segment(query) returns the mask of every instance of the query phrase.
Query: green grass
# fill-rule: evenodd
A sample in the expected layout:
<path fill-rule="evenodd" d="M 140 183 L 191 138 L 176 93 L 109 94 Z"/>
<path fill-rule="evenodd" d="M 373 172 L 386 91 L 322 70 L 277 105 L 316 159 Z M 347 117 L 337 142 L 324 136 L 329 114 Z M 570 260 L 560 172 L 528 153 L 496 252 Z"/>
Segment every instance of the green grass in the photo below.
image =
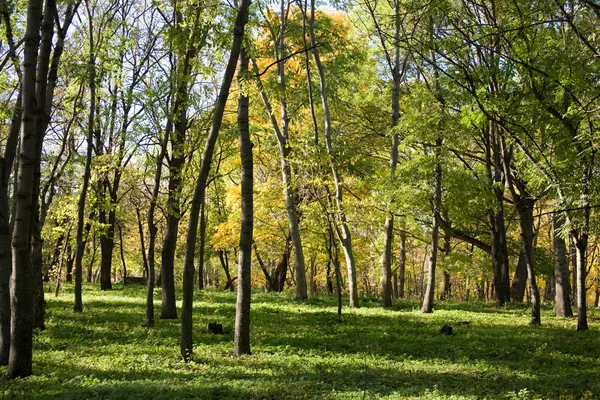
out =
<path fill-rule="evenodd" d="M 118 287 L 111 292 L 100 292 L 96 286 L 86 286 L 84 296 L 84 314 L 72 314 L 71 288 L 58 298 L 48 296 L 47 330 L 34 334 L 34 376 L 24 380 L 9 381 L 0 377 L 0 399 L 275 399 L 426 398 L 435 399 L 596 398 L 600 396 L 600 311 L 590 310 L 590 332 L 575 332 L 576 320 L 553 318 L 550 307 L 543 310 L 542 327 L 529 327 L 529 308 L 512 304 L 501 310 L 481 303 L 438 303 L 432 315 L 422 315 L 416 302 L 398 301 L 391 310 L 382 310 L 375 299 L 362 299 L 363 307 L 357 310 L 345 309 L 342 320 L 337 319 L 335 298 L 319 297 L 300 303 L 285 295 L 255 293 L 252 300 L 252 356 L 234 357 L 233 352 L 234 294 L 212 291 L 195 294 L 195 362 L 184 364 L 178 355 L 179 321 L 158 320 L 154 329 L 140 327 L 144 317 L 144 288 L 139 286 Z M 210 335 L 205 328 L 209 321 L 223 323 L 225 335 Z M 453 324 L 455 335 L 441 336 L 438 331 L 444 323 Z M 471 321 L 470 326 L 458 326 L 458 321 Z M 157 291 L 156 302 L 159 306 L 160 295 Z"/>

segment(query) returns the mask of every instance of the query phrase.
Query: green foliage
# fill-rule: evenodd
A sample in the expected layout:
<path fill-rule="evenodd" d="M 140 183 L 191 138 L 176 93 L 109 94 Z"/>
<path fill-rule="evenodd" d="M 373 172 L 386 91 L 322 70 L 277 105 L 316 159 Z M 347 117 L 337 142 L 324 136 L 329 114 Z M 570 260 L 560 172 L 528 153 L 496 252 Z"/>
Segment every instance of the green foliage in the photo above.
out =
<path fill-rule="evenodd" d="M 111 292 L 100 293 L 95 286 L 84 287 L 86 310 L 81 314 L 72 314 L 70 287 L 59 298 L 49 297 L 47 330 L 35 333 L 34 375 L 26 380 L 10 381 L 0 378 L 1 395 L 6 398 L 41 399 L 193 399 L 303 399 L 310 398 L 345 399 L 356 398 L 503 399 L 574 398 L 599 396 L 600 386 L 596 378 L 599 371 L 600 342 L 596 332 L 600 325 L 592 321 L 590 332 L 573 332 L 574 320 L 554 319 L 549 308 L 543 309 L 545 325 L 540 328 L 528 327 L 528 309 L 521 305 L 510 305 L 504 310 L 481 303 L 462 304 L 439 302 L 433 315 L 420 315 L 418 303 L 398 300 L 390 311 L 379 309 L 377 300 L 362 299 L 363 308 L 346 312 L 342 318 L 337 318 L 334 298 L 312 297 L 305 303 L 294 302 L 291 297 L 274 294 L 254 294 L 252 305 L 252 356 L 233 356 L 233 330 L 235 311 L 235 293 L 211 291 L 196 294 L 194 321 L 194 362 L 185 364 L 178 355 L 179 322 L 158 320 L 154 329 L 140 327 L 144 317 L 144 294 L 141 286 L 118 287 Z M 225 332 L 223 336 L 207 334 L 207 322 L 223 323 Z M 439 328 L 446 323 L 454 327 L 454 336 L 439 335 Z M 459 321 L 470 321 L 470 325 L 459 325 Z"/>

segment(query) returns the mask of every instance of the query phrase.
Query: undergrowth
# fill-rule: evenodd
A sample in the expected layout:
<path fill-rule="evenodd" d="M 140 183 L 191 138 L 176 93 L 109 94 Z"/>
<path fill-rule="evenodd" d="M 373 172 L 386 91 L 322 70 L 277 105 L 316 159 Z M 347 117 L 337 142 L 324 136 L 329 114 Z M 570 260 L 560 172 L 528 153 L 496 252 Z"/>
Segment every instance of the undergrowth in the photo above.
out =
<path fill-rule="evenodd" d="M 97 286 L 85 287 L 83 314 L 73 314 L 71 286 L 57 298 L 48 294 L 47 329 L 34 335 L 34 376 L 27 379 L 10 381 L 0 377 L 0 399 L 350 399 L 366 398 L 497 399 L 596 398 L 600 396 L 600 311 L 590 310 L 590 332 L 576 332 L 576 320 L 554 318 L 550 307 L 543 308 L 542 327 L 529 327 L 529 309 L 524 305 L 511 304 L 501 310 L 485 303 L 437 302 L 434 314 L 420 314 L 418 302 L 397 300 L 391 309 L 381 310 L 376 299 L 362 299 L 362 309 L 346 309 L 339 319 L 334 297 L 316 297 L 300 303 L 288 295 L 255 293 L 252 299 L 251 356 L 236 357 L 233 353 L 233 328 L 235 313 L 235 293 L 210 290 L 196 293 L 194 313 L 195 335 L 194 361 L 186 365 L 179 356 L 179 320 L 158 320 L 152 330 L 141 326 L 144 319 L 144 286 L 118 286 L 110 292 L 101 292 Z M 210 335 L 206 328 L 208 322 L 218 322 L 224 325 L 225 335 Z M 438 332 L 444 323 L 453 326 L 453 336 L 442 335 Z M 156 305 L 160 306 L 160 294 L 156 292 Z M 6 368 L 0 366 L 0 374 L 4 375 Z"/>

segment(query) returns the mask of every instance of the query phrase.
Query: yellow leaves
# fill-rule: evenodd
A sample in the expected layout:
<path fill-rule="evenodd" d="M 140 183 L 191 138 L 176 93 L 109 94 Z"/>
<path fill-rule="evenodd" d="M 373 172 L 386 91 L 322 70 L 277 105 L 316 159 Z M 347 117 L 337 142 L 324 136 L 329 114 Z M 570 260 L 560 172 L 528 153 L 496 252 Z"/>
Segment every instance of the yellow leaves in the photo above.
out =
<path fill-rule="evenodd" d="M 216 249 L 230 249 L 238 246 L 239 238 L 239 221 L 228 220 L 217 225 L 215 232 L 210 239 L 211 245 Z"/>

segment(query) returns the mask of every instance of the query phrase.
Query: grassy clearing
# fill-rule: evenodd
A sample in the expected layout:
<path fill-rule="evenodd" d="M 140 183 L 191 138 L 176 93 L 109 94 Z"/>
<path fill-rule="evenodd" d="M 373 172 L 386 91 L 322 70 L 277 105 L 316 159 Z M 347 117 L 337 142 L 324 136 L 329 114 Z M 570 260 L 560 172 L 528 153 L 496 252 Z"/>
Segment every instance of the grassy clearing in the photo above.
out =
<path fill-rule="evenodd" d="M 181 363 L 178 351 L 179 321 L 159 321 L 153 330 L 139 326 L 144 318 L 144 287 L 130 286 L 103 293 L 94 286 L 86 286 L 84 296 L 84 314 L 72 314 L 72 295 L 68 287 L 64 295 L 48 298 L 48 329 L 35 335 L 34 376 L 25 380 L 8 381 L 0 377 L 1 399 L 248 399 L 316 398 L 337 399 L 364 398 L 443 398 L 447 399 L 480 398 L 600 398 L 600 311 L 590 311 L 590 332 L 575 332 L 576 321 L 553 318 L 549 307 L 543 310 L 543 327 L 528 327 L 529 308 L 513 304 L 501 310 L 479 303 L 438 303 L 433 315 L 422 315 L 416 302 L 400 301 L 390 310 L 380 310 L 376 299 L 362 299 L 362 309 L 346 311 L 341 321 L 336 316 L 335 298 L 318 297 L 301 304 L 286 295 L 254 294 L 252 306 L 252 356 L 235 357 L 232 352 L 235 294 L 211 291 L 196 294 L 195 307 L 195 361 L 189 364 Z M 209 320 L 223 323 L 226 335 L 210 335 L 205 330 Z M 445 322 L 454 326 L 455 335 L 439 335 L 439 329 Z M 458 326 L 458 321 L 471 321 L 470 326 Z"/>

